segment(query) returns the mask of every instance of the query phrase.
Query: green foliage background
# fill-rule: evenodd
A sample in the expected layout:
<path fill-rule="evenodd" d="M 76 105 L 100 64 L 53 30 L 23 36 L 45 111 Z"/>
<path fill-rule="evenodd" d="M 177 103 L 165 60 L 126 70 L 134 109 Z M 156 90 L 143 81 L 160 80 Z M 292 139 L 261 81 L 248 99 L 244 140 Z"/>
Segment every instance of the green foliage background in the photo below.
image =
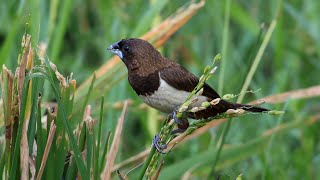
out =
<path fill-rule="evenodd" d="M 12 1 L 0 0 L 0 64 L 5 64 L 10 69 L 17 67 L 17 59 L 21 49 L 20 44 L 22 35 L 26 32 L 32 34 L 34 47 L 43 42 L 47 44 L 47 57 L 55 63 L 62 74 L 66 75 L 72 72 L 79 85 L 113 55 L 106 51 L 107 46 L 123 38 L 140 36 L 181 7 L 186 1 L 151 0 L 121 1 L 99 0 L 88 1 L 82 0 L 47 0 L 24 0 Z M 223 35 L 226 31 L 224 23 L 226 1 L 208 0 L 205 5 L 197 14 L 166 42 L 161 50 L 165 56 L 177 61 L 196 75 L 200 75 L 205 66 L 209 64 L 217 53 L 222 52 L 223 41 L 227 43 L 225 54 L 222 55 L 225 66 L 219 66 L 218 72 L 207 82 L 222 94 L 238 94 L 266 31 L 275 14 L 278 1 L 249 0 L 231 1 L 230 8 L 229 30 L 226 39 Z M 312 0 L 287 0 L 281 2 L 277 25 L 252 81 L 249 89 L 261 91 L 245 96 L 245 102 L 278 93 L 319 85 L 320 59 L 320 25 L 319 16 L 320 2 Z M 319 179 L 320 159 L 319 122 L 308 126 L 293 126 L 284 133 L 274 135 L 267 147 L 261 150 L 256 150 L 252 147 L 248 149 L 239 149 L 238 156 L 230 156 L 232 163 L 222 166 L 217 174 L 235 178 L 240 174 L 249 179 Z M 150 108 L 140 108 L 141 102 L 129 85 L 125 76 L 121 76 L 120 80 L 113 84 L 110 90 L 104 92 L 106 105 L 103 132 L 113 131 L 121 109 L 113 107 L 115 103 L 129 98 L 133 100 L 127 115 L 117 163 L 149 147 L 154 134 L 159 130 L 160 121 L 158 115 L 166 116 Z M 275 105 L 262 105 L 268 108 L 287 111 L 282 118 L 262 115 L 243 117 L 233 121 L 226 143 L 233 146 L 247 143 L 257 139 L 267 130 L 282 124 L 302 122 L 319 113 L 320 108 L 319 97 L 301 100 L 288 100 L 284 103 Z M 173 174 L 170 168 L 215 147 L 222 128 L 215 128 L 173 150 L 166 158 L 163 173 Z M 208 163 L 192 171 L 194 177 L 205 177 L 210 171 L 211 165 Z M 93 99 L 88 102 L 93 105 L 94 117 L 98 120 L 99 102 Z M 44 94 L 45 100 L 50 101 L 55 97 L 51 94 Z M 205 161 L 198 158 L 187 162 L 196 164 Z M 252 150 L 251 154 L 242 158 L 238 158 L 248 150 Z M 126 71 L 122 63 L 121 68 L 116 73 L 122 73 Z M 138 171 L 134 171 L 129 176 L 135 177 Z M 120 170 L 125 172 L 132 167 Z M 173 179 L 182 175 L 178 173 Z M 225 71 L 222 77 L 221 70 Z"/>

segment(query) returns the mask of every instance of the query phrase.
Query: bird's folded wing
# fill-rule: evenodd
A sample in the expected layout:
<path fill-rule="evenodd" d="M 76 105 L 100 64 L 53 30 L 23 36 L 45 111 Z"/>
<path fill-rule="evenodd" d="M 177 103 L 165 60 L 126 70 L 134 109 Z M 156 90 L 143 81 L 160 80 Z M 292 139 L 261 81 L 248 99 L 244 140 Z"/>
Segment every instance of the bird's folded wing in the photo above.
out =
<path fill-rule="evenodd" d="M 190 92 L 196 87 L 199 81 L 199 80 L 196 76 L 189 72 L 181 66 L 176 64 L 172 66 L 166 67 L 160 70 L 160 77 L 165 81 L 171 86 L 179 90 Z M 203 85 L 204 90 L 202 95 L 207 97 L 212 100 L 213 99 L 221 97 L 207 84 Z"/>

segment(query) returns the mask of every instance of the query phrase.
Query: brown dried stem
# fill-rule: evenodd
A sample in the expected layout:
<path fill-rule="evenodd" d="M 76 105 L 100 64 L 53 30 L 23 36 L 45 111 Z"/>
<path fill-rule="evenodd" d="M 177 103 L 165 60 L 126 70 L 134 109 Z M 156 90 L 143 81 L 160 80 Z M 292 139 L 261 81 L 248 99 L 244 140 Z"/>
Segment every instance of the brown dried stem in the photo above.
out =
<path fill-rule="evenodd" d="M 120 118 L 118 119 L 118 123 L 116 128 L 115 133 L 111 147 L 110 152 L 107 156 L 107 159 L 105 168 L 102 174 L 101 175 L 101 179 L 105 180 L 109 180 L 111 177 L 111 172 L 112 174 L 111 168 L 113 167 L 114 163 L 119 147 L 122 130 L 124 121 L 128 106 L 128 101 L 125 101 L 124 105 Z"/>
<path fill-rule="evenodd" d="M 40 180 L 42 176 L 44 169 L 47 159 L 48 155 L 50 151 L 51 146 L 56 130 L 56 124 L 55 126 L 54 121 L 52 121 L 50 127 L 50 129 L 47 142 L 46 145 L 43 156 L 40 167 L 39 172 L 37 176 L 36 180 Z"/>

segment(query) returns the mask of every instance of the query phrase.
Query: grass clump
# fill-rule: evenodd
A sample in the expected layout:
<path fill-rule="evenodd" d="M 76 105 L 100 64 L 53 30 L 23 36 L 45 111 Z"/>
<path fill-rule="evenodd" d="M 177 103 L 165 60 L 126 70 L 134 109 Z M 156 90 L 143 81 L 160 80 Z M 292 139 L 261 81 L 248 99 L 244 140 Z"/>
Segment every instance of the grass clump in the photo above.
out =
<path fill-rule="evenodd" d="M 88 92 L 81 109 L 75 104 L 74 97 L 76 90 L 76 80 L 71 76 L 65 77 L 59 72 L 57 66 L 44 57 L 39 55 L 39 61 L 34 61 L 34 50 L 32 46 L 30 35 L 23 35 L 21 55 L 19 55 L 18 66 L 14 74 L 3 65 L 1 80 L 5 126 L 5 148 L 1 156 L 0 173 L 6 179 L 59 179 L 63 178 L 70 179 L 75 179 L 80 175 L 83 179 L 96 178 L 102 173 L 106 163 L 107 145 L 101 148 L 101 131 L 103 116 L 103 97 L 101 104 L 99 130 L 96 134 L 95 129 L 96 120 L 91 116 L 92 112 L 91 106 L 86 105 L 90 96 L 95 79 L 93 78 Z M 53 93 L 56 101 L 46 109 L 43 109 L 42 93 Z M 50 84 L 50 91 L 44 91 L 45 82 Z M 107 138 L 106 144 L 108 144 L 109 138 Z"/>

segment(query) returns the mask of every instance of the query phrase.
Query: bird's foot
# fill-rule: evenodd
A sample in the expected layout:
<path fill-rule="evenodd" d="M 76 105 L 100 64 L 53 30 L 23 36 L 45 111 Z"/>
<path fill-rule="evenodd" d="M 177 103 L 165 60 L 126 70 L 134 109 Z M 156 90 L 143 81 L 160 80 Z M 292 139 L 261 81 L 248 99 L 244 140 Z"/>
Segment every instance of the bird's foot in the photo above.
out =
<path fill-rule="evenodd" d="M 177 113 L 179 108 L 179 106 L 176 106 L 174 109 L 169 115 L 170 118 L 168 119 L 173 119 L 175 122 L 176 123 L 179 125 L 183 125 L 184 124 L 183 120 L 184 122 L 184 119 L 180 119 L 177 117 Z"/>
<path fill-rule="evenodd" d="M 167 148 L 167 145 L 165 144 L 161 144 L 161 140 L 159 134 L 156 134 L 153 140 L 153 145 L 159 153 L 164 154 L 166 154 L 162 151 Z"/>
<path fill-rule="evenodd" d="M 182 133 L 186 131 L 186 130 L 189 126 L 189 123 L 187 118 L 178 118 L 177 115 L 178 109 L 179 107 L 178 106 L 172 111 L 174 112 L 170 113 L 170 118 L 172 118 L 175 122 L 176 123 L 177 123 L 178 128 L 172 131 L 171 134 L 172 135 L 174 135 L 178 133 Z"/>
<path fill-rule="evenodd" d="M 174 135 L 178 133 L 182 133 L 186 131 L 189 126 L 189 123 L 187 119 L 185 118 L 186 119 L 181 119 L 181 124 L 177 124 L 178 128 L 172 131 L 171 134 L 172 135 Z"/>
<path fill-rule="evenodd" d="M 186 131 L 186 129 L 182 129 L 178 128 L 176 129 L 172 131 L 171 130 L 171 135 L 176 135 L 174 134 L 182 133 Z"/>
<path fill-rule="evenodd" d="M 172 131 L 171 134 L 172 135 L 174 135 L 178 133 L 182 133 L 186 131 L 186 130 L 189 126 L 189 122 L 188 122 L 187 118 L 178 118 L 177 115 L 178 109 L 178 105 L 173 111 L 173 112 L 169 114 L 169 118 L 167 119 L 173 119 L 175 123 L 177 123 L 178 128 Z M 155 147 L 158 152 L 162 154 L 166 154 L 162 151 L 167 148 L 167 144 L 162 144 L 159 134 L 156 134 L 153 140 L 153 147 Z"/>

